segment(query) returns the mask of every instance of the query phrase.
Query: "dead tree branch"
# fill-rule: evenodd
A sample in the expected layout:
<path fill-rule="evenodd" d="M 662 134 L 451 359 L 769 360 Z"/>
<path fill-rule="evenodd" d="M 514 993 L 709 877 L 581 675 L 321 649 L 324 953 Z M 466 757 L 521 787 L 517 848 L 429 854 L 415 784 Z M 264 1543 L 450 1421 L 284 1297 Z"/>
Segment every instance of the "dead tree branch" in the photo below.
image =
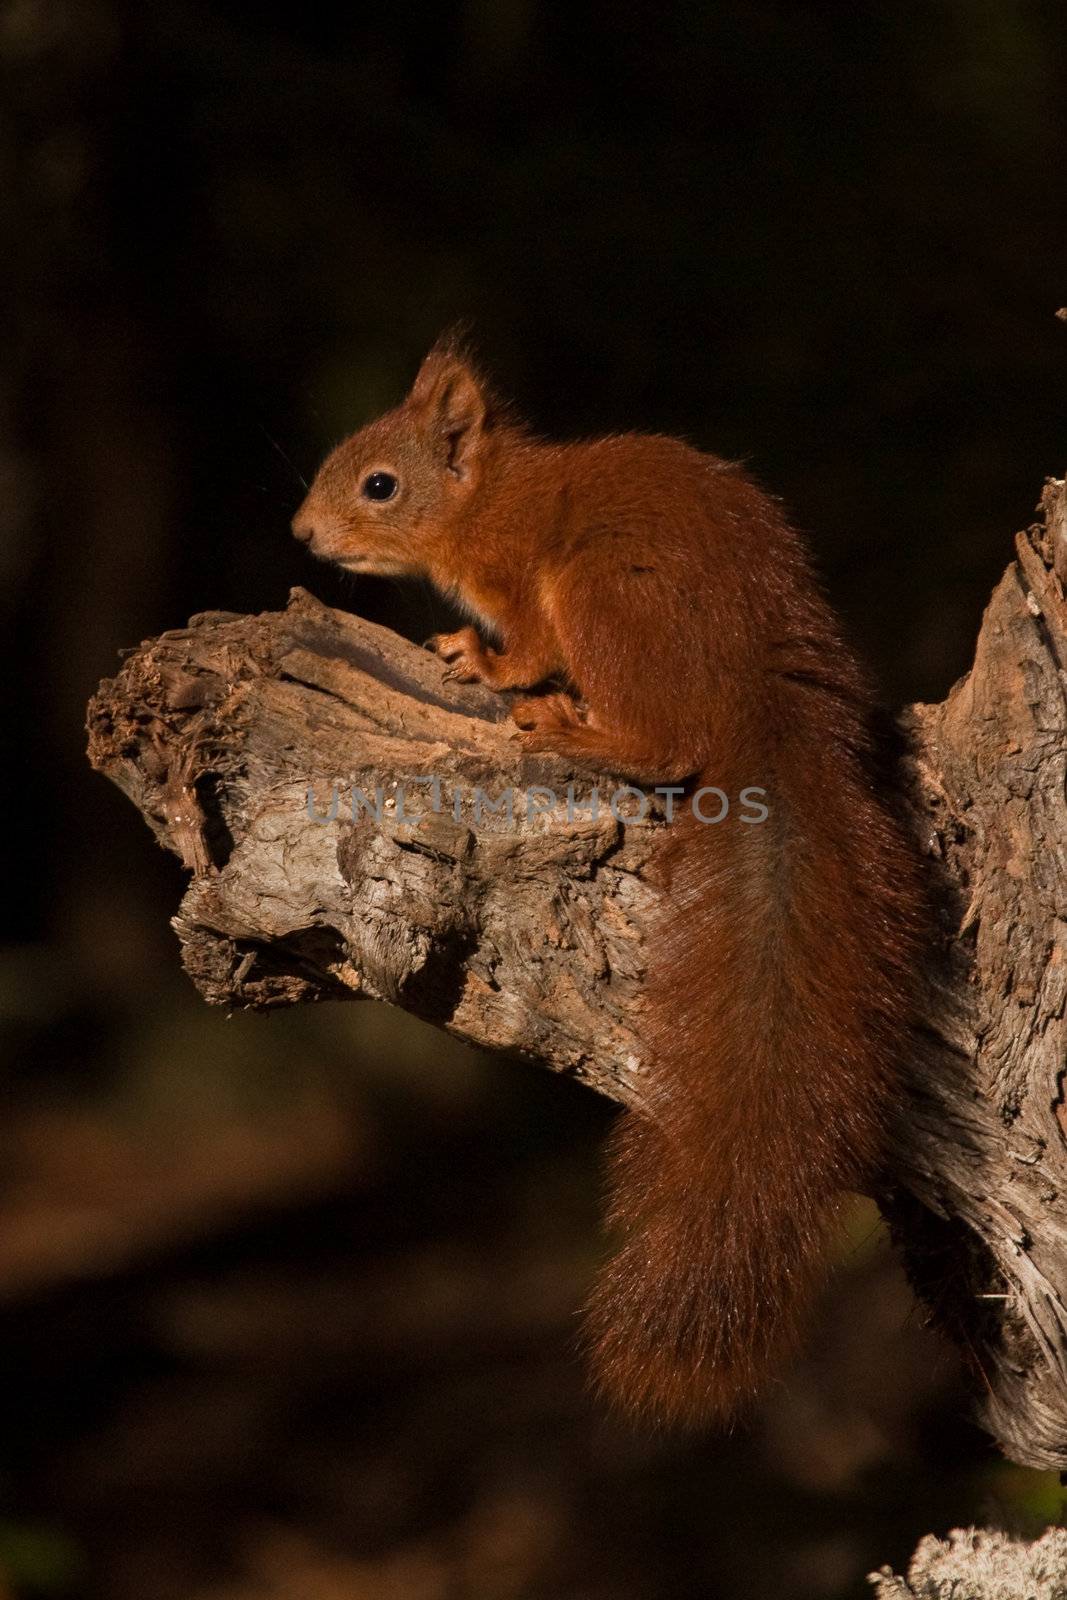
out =
<path fill-rule="evenodd" d="M 652 891 L 645 874 L 663 823 L 609 808 L 618 783 L 583 779 L 517 749 L 502 702 L 488 691 L 445 684 L 439 661 L 392 634 L 295 591 L 286 612 L 252 618 L 210 613 L 135 650 L 90 706 L 90 759 L 123 789 L 193 876 L 175 921 L 189 975 L 212 1004 L 260 1008 L 325 998 L 375 997 L 401 1006 L 481 1045 L 522 1051 L 629 1104 L 641 1103 L 640 992 Z M 983 1419 L 1008 1455 L 1032 1466 L 1067 1468 L 1067 1116 L 1062 1091 L 1067 1052 L 1067 500 L 1062 482 L 1047 485 L 1040 524 L 1026 532 L 986 611 L 972 670 L 939 706 L 913 706 L 901 719 L 908 747 L 901 770 L 917 835 L 946 880 L 948 982 L 931 998 L 930 1049 L 916 1063 L 883 1201 L 920 1292 L 972 1356 L 984 1383 Z"/>

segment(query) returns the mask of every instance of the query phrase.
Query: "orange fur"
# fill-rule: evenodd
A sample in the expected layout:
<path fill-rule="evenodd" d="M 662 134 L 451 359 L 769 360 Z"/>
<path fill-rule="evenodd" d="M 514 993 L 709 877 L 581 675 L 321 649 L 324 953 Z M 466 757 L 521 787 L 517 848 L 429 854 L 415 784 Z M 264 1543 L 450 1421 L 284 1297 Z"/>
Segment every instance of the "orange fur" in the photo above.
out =
<path fill-rule="evenodd" d="M 643 782 L 716 785 L 735 798 L 746 785 L 767 790 L 768 820 L 702 825 L 680 809 L 660 862 L 664 908 L 650 938 L 647 989 L 648 1099 L 642 1115 L 626 1115 L 614 1143 L 612 1219 L 622 1240 L 593 1292 L 587 1320 L 596 1370 L 606 1390 L 627 1405 L 671 1418 L 727 1420 L 795 1346 L 844 1190 L 862 1183 L 876 1167 L 911 1014 L 925 921 L 919 866 L 873 775 L 869 693 L 812 576 L 803 546 L 774 503 L 735 467 L 671 439 L 631 435 L 557 446 L 534 440 L 502 414 L 469 362 L 447 345 L 430 352 L 405 403 L 340 446 L 324 465 L 293 525 L 317 553 L 358 570 L 424 575 L 494 633 L 493 647 L 472 627 L 438 640 L 453 675 L 511 690 L 565 675 L 588 709 L 584 722 L 561 694 L 515 706 L 526 744 Z M 390 472 L 398 490 L 384 505 L 367 501 L 362 488 L 372 470 Z"/>

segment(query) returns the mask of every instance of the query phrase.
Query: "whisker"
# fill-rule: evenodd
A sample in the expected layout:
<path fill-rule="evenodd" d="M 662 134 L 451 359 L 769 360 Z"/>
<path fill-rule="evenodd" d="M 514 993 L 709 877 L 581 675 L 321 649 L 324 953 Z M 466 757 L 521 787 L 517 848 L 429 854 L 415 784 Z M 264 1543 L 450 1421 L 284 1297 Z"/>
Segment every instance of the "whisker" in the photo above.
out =
<path fill-rule="evenodd" d="M 268 441 L 283 460 L 291 469 L 306 492 L 310 489 L 308 482 L 295 466 L 290 458 L 261 422 L 257 423 L 257 425 Z"/>

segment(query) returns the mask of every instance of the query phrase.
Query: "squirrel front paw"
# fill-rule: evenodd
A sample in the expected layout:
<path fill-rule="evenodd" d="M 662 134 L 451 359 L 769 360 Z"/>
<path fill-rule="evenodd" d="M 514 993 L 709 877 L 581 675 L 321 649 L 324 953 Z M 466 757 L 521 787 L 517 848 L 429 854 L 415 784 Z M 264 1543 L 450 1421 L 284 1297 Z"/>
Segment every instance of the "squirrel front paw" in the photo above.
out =
<path fill-rule="evenodd" d="M 519 729 L 512 737 L 528 751 L 549 751 L 553 749 L 553 736 L 581 727 L 582 723 L 575 700 L 566 693 L 558 692 L 535 697 L 519 699 L 511 706 L 511 716 Z"/>
<path fill-rule="evenodd" d="M 449 665 L 443 675 L 444 680 L 462 683 L 489 682 L 491 672 L 490 661 L 476 629 L 470 625 L 455 632 L 434 634 L 425 644 Z"/>

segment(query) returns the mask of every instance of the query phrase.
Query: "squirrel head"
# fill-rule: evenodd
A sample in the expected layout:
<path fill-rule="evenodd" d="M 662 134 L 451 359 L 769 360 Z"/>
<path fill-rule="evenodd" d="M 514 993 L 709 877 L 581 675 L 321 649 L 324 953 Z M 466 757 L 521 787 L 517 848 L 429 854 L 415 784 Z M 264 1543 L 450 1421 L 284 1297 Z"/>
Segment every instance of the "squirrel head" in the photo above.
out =
<path fill-rule="evenodd" d="M 423 361 L 410 392 L 402 404 L 342 442 L 323 463 L 292 523 L 293 533 L 317 555 L 355 573 L 391 576 L 426 575 L 430 549 L 452 522 L 463 514 L 483 475 L 488 431 L 489 398 L 484 385 L 463 355 L 448 343 L 435 346 Z"/>

